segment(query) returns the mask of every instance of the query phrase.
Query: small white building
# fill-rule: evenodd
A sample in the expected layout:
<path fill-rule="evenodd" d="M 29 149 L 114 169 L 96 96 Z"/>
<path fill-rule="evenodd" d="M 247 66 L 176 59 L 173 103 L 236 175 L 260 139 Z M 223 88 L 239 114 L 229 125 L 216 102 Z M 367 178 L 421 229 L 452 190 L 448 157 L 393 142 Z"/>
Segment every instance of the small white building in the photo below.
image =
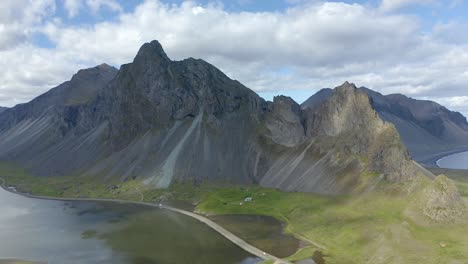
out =
<path fill-rule="evenodd" d="M 247 197 L 243 200 L 246 202 L 251 202 L 253 200 L 252 197 Z"/>

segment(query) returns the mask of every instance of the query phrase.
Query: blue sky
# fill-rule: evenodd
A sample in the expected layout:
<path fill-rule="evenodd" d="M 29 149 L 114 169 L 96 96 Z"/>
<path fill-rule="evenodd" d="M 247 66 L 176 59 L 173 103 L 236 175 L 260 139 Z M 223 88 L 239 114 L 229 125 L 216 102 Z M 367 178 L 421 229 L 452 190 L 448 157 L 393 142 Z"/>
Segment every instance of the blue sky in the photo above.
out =
<path fill-rule="evenodd" d="M 468 31 L 468 2 L 463 0 L 379 0 L 357 1 L 283 0 L 273 1 L 259 0 L 207 1 L 157 0 L 0 0 L 0 64 L 4 70 L 0 75 L 0 105 L 10 106 L 27 101 L 70 78 L 78 70 L 105 62 L 117 67 L 132 60 L 142 43 L 155 39 L 159 40 L 171 58 L 177 60 L 189 57 L 201 58 L 213 64 L 230 76 L 269 99 L 278 94 L 285 94 L 301 102 L 321 88 L 338 86 L 346 80 L 385 93 L 403 93 L 415 98 L 434 100 L 455 110 L 468 114 Z"/>

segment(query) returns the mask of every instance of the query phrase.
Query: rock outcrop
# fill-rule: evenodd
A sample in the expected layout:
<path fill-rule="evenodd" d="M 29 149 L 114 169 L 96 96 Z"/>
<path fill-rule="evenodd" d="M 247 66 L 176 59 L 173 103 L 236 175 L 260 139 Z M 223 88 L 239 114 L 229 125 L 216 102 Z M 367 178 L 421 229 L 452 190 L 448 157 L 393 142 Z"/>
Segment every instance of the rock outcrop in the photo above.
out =
<path fill-rule="evenodd" d="M 407 147 L 411 155 L 418 161 L 433 165 L 434 158 L 445 152 L 468 148 L 468 123 L 465 117 L 460 113 L 451 111 L 440 105 L 431 101 L 412 99 L 400 94 L 383 95 L 362 86 L 358 89 L 368 94 L 372 101 L 372 105 L 382 119 L 395 125 L 403 141 Z M 316 108 L 331 97 L 332 89 L 325 88 L 321 90 L 301 104 L 301 108 Z"/>
<path fill-rule="evenodd" d="M 132 63 L 123 65 L 119 71 L 105 65 L 79 72 L 69 81 L 29 102 L 7 110 L 0 115 L 0 160 L 15 162 L 27 168 L 31 173 L 39 175 L 85 175 L 104 178 L 139 179 L 156 188 L 166 188 L 175 180 L 205 181 L 212 180 L 223 180 L 235 183 L 255 183 L 288 191 L 304 191 L 330 194 L 352 192 L 363 185 L 362 173 L 382 174 L 385 180 L 395 182 L 409 182 L 418 172 L 400 141 L 397 131 L 392 125 L 381 120 L 372 107 L 368 96 L 348 82 L 330 92 L 329 98 L 319 107 L 303 109 L 289 97 L 276 97 L 273 102 L 267 102 L 242 84 L 229 78 L 216 68 L 205 61 L 192 58 L 180 61 L 171 61 L 158 42 L 154 41 L 142 46 Z M 375 177 L 373 184 L 383 177 Z"/>
<path fill-rule="evenodd" d="M 0 105 L 0 113 L 8 109 L 7 107 L 1 107 Z"/>
<path fill-rule="evenodd" d="M 316 108 L 313 115 L 313 122 L 312 135 L 324 136 L 333 138 L 333 140 L 322 140 L 322 142 L 333 142 L 334 147 L 340 148 L 339 152 L 348 155 L 358 155 L 367 159 L 369 171 L 380 172 L 384 174 L 388 180 L 396 182 L 401 181 L 405 181 L 416 175 L 417 171 L 414 167 L 404 145 L 401 143 L 398 132 L 392 124 L 382 120 L 371 106 L 371 102 L 367 94 L 358 89 L 352 84 L 346 83 L 336 89 L 330 94 L 330 98 Z"/>
<path fill-rule="evenodd" d="M 305 127 L 305 118 L 299 105 L 289 97 L 281 96 L 274 97 L 273 102 L 268 104 L 269 108 L 266 114 L 266 126 L 270 134 L 272 140 L 276 143 L 284 146 L 291 147 L 296 146 L 302 143 L 306 140 Z"/>
<path fill-rule="evenodd" d="M 420 200 L 423 215 L 432 221 L 438 223 L 453 223 L 461 221 L 467 217 L 466 212 L 466 206 L 459 193 L 453 181 L 444 175 L 439 175 L 423 192 L 423 194 Z"/>
<path fill-rule="evenodd" d="M 382 121 L 372 107 L 368 96 L 351 84 L 347 82 L 331 91 L 329 98 L 318 107 L 305 109 L 302 112 L 303 121 L 306 138 L 303 143 L 292 148 L 280 149 L 270 144 L 263 147 L 269 150 L 269 165 L 260 182 L 263 186 L 276 187 L 290 191 L 302 191 L 306 190 L 321 193 L 338 193 L 355 192 L 358 186 L 375 186 L 382 178 L 392 182 L 404 182 L 412 180 L 419 172 L 411 160 L 404 146 L 400 141 L 397 131 L 392 124 Z M 361 177 L 363 173 L 379 175 L 384 177 L 374 177 L 367 182 Z"/>

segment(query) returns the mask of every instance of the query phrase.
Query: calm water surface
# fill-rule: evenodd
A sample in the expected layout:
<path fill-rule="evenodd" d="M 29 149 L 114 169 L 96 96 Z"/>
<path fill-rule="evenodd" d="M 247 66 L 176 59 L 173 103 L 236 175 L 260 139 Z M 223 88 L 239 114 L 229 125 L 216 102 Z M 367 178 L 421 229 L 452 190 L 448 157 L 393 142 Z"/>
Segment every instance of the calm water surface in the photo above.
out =
<path fill-rule="evenodd" d="M 76 263 L 86 263 L 90 264 L 105 263 L 122 264 L 133 263 L 137 264 L 168 263 L 201 263 L 206 264 L 217 263 L 241 263 L 245 264 L 256 263 L 258 260 L 203 224 L 193 219 L 176 213 L 161 209 L 110 203 L 82 202 L 65 202 L 31 199 L 12 194 L 0 188 L 0 259 L 23 259 L 47 262 L 51 264 Z"/>
<path fill-rule="evenodd" d="M 287 257 L 295 253 L 300 246 L 300 241 L 292 236 L 283 233 L 284 225 L 276 219 L 271 217 L 252 215 L 216 215 L 209 218 L 224 227 L 231 232 L 247 241 L 254 246 L 267 252 L 272 252 L 276 256 L 282 258 Z"/>
<path fill-rule="evenodd" d="M 468 169 L 468 152 L 464 152 L 452 155 L 443 158 L 438 161 L 437 164 L 438 166 L 443 168 L 458 169 Z"/>

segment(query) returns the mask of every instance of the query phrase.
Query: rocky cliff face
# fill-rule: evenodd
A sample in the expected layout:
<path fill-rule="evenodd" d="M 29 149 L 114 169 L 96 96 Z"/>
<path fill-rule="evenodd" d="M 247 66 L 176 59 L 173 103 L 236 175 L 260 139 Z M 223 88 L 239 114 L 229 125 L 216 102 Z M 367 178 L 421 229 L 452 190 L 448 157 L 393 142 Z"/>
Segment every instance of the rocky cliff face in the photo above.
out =
<path fill-rule="evenodd" d="M 9 108 L 5 107 L 1 107 L 0 105 L 0 113 L 6 110 L 7 109 Z"/>
<path fill-rule="evenodd" d="M 276 97 L 273 102 L 266 102 L 252 91 L 236 81 L 232 80 L 207 62 L 190 58 L 182 61 L 173 61 L 169 59 L 158 42 L 154 41 L 143 45 L 132 63 L 123 65 L 119 71 L 104 65 L 79 72 L 69 81 L 26 104 L 19 105 L 0 114 L 0 159 L 19 163 L 37 175 L 90 175 L 96 177 L 117 177 L 122 180 L 137 178 L 156 188 L 166 188 L 175 180 L 203 181 L 221 179 L 236 183 L 255 183 L 290 191 L 309 191 L 323 193 L 340 193 L 354 191 L 363 184 L 361 174 L 373 172 L 382 174 L 387 181 L 408 181 L 417 173 L 393 126 L 382 121 L 372 108 L 368 97 L 352 84 L 346 83 L 332 91 L 329 99 L 321 107 L 304 110 L 289 97 Z"/>
<path fill-rule="evenodd" d="M 335 89 L 331 94 L 330 98 L 318 107 L 314 112 L 313 133 L 322 136 L 335 138 L 334 145 L 341 149 L 341 152 L 351 155 L 358 155 L 367 159 L 370 171 L 381 172 L 391 181 L 404 181 L 415 175 L 416 171 L 404 146 L 401 142 L 397 131 L 393 125 L 380 119 L 377 113 L 371 106 L 371 102 L 367 94 L 356 88 L 353 84 L 346 83 Z"/>
<path fill-rule="evenodd" d="M 29 119 L 36 119 L 42 116 L 46 116 L 50 117 L 54 115 L 72 115 L 73 109 L 85 104 L 95 98 L 97 94 L 117 73 L 117 69 L 104 64 L 92 68 L 81 70 L 73 76 L 71 80 L 64 83 L 39 96 L 30 102 L 25 104 L 21 104 L 9 109 L 6 109 L 0 117 L 0 131 L 4 131 L 12 126 Z"/>
<path fill-rule="evenodd" d="M 359 89 L 368 94 L 372 100 L 372 106 L 379 114 L 382 119 L 395 125 L 404 142 L 412 156 L 417 160 L 423 162 L 430 163 L 434 157 L 443 152 L 459 149 L 468 148 L 468 128 L 466 118 L 458 112 L 453 112 L 434 102 L 430 101 L 412 99 L 400 94 L 384 95 L 363 87 Z M 304 108 L 313 108 L 319 106 L 330 97 L 332 89 L 322 89 L 316 94 L 312 96 L 301 105 Z"/>
<path fill-rule="evenodd" d="M 30 168 L 35 174 L 46 175 L 60 174 L 65 171 L 61 168 L 71 168 L 66 172 L 76 171 L 83 165 L 80 161 L 87 158 L 90 163 L 94 158 L 88 151 L 78 152 L 76 146 L 91 146 L 94 142 L 86 141 L 82 132 L 75 128 L 79 125 L 77 121 L 83 113 L 82 109 L 87 108 L 90 102 L 96 99 L 97 95 L 109 81 L 115 77 L 117 69 L 104 64 L 93 68 L 81 70 L 68 81 L 25 104 L 21 104 L 8 109 L 0 114 L 0 159 L 10 161 L 18 162 L 24 166 Z M 89 125 L 81 130 L 89 129 Z"/>
<path fill-rule="evenodd" d="M 269 132 L 269 136 L 274 142 L 283 146 L 290 147 L 296 146 L 302 143 L 306 140 L 306 136 L 305 117 L 299 105 L 290 98 L 283 96 L 276 96 L 273 101 L 268 103 L 268 110 L 265 115 L 266 119 L 266 126 Z"/>
<path fill-rule="evenodd" d="M 368 96 L 348 82 L 330 91 L 330 97 L 317 107 L 304 109 L 301 113 L 293 126 L 288 123 L 286 127 L 297 127 L 302 123 L 305 137 L 301 144 L 296 144 L 294 147 L 279 149 L 271 144 L 263 148 L 272 149 L 268 153 L 272 154 L 270 163 L 260 183 L 266 186 L 277 187 L 291 191 L 300 191 L 309 190 L 320 193 L 337 193 L 361 191 L 377 184 L 383 179 L 393 182 L 403 182 L 412 180 L 419 172 L 412 162 L 393 125 L 382 121 L 372 107 Z M 364 180 L 363 174 L 373 174 L 377 176 Z M 302 130 L 294 129 L 283 135 L 287 138 L 291 137 L 290 132 Z M 297 132 L 297 139 L 304 137 L 301 133 Z M 285 109 L 296 109 L 294 106 Z M 297 112 L 291 110 L 287 113 Z"/>

